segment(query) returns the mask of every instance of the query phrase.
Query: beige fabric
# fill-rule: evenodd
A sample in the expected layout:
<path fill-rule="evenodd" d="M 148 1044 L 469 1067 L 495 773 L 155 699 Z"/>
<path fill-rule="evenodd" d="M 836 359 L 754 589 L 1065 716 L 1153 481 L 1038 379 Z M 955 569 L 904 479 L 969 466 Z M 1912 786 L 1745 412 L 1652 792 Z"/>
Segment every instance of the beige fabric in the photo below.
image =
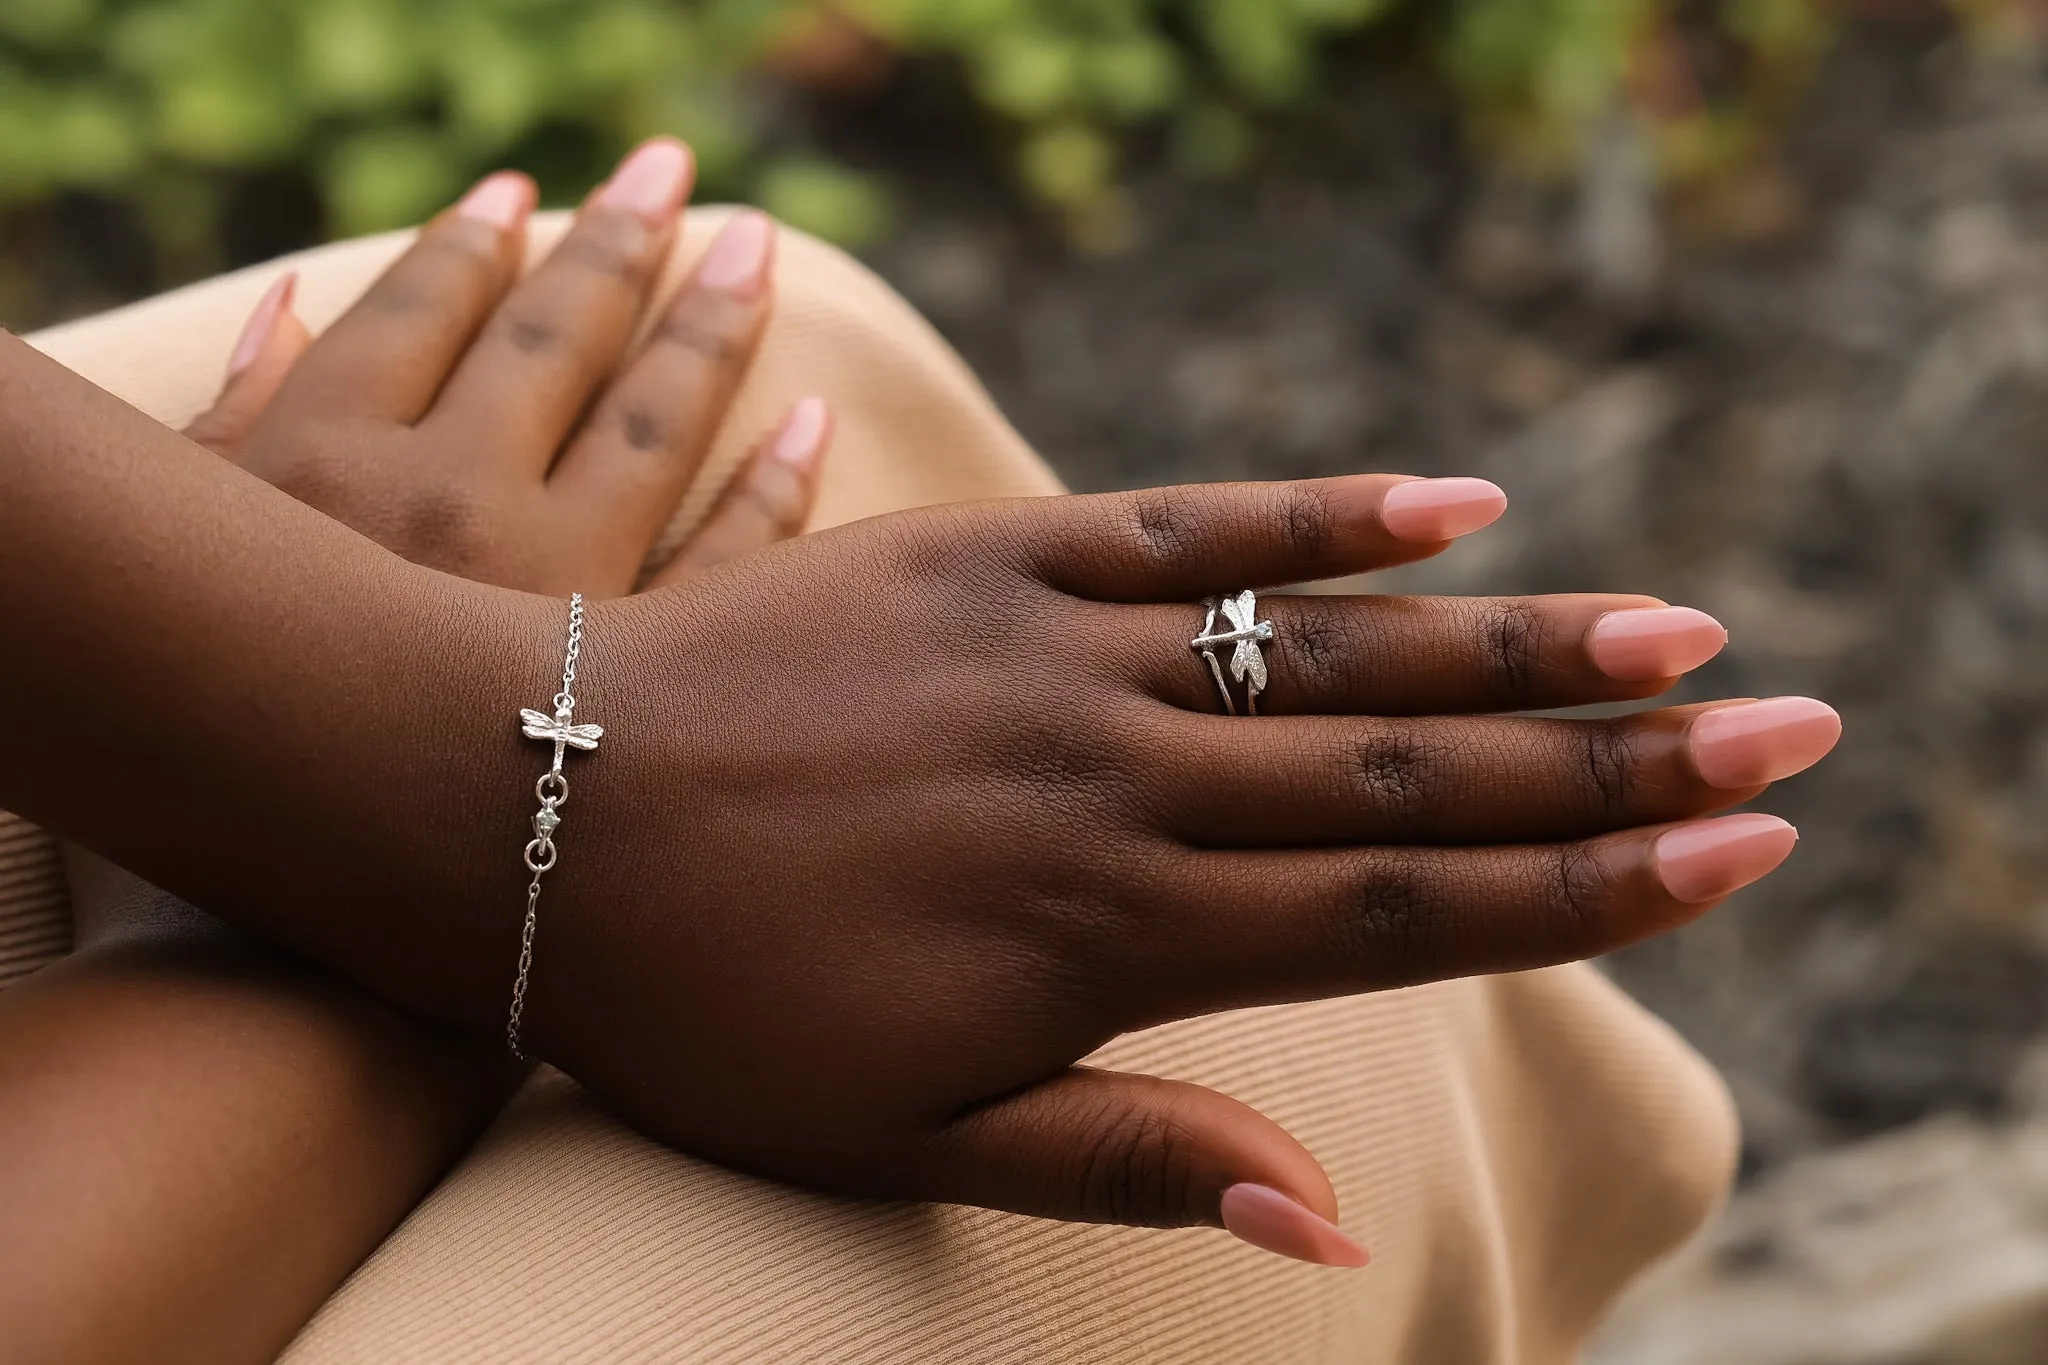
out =
<path fill-rule="evenodd" d="M 1733 1120 L 1724 1092 L 1699 1058 L 1590 969 L 1582 966 L 1184 1022 L 1117 1041 L 1098 1061 L 1216 1085 L 1261 1107 L 1297 1132 L 1329 1167 L 1352 1230 L 1377 1256 L 1364 1273 L 1285 1263 L 1208 1230 L 1140 1231 L 1053 1224 L 968 1209 L 876 1205 L 829 1199 L 738 1176 L 648 1143 L 600 1114 L 564 1077 L 544 1072 L 468 1158 L 327 1305 L 286 1356 L 295 1365 L 358 1361 L 1407 1362 L 1447 1365 L 1566 1362 L 1625 1279 L 1688 1234 L 1719 1199 L 1733 1158 Z M 824 393 L 842 416 L 816 519 L 824 525 L 893 508 L 968 497 L 1055 492 L 1056 484 L 949 350 L 894 294 L 846 257 L 791 232 L 778 265 L 781 304 L 760 362 L 676 531 L 693 523 L 750 438 L 801 393 Z M 32 338 L 52 354 L 166 421 L 181 422 L 205 404 L 240 322 L 280 265 L 268 265 Z M 0 824 L 0 973 L 62 943 L 56 883 L 36 839 Z M 403 243 L 393 235 L 301 255 L 301 309 L 315 328 L 331 320 Z M 721 215 L 696 210 L 682 255 L 698 251 Z"/>

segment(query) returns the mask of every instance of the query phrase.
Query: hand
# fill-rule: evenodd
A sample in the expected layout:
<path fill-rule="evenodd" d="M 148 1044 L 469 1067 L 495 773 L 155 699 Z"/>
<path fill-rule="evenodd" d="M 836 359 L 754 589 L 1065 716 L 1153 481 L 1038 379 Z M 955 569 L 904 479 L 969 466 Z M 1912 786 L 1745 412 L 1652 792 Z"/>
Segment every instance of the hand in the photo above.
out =
<path fill-rule="evenodd" d="M 617 595 L 633 588 L 644 558 L 697 471 L 751 361 L 772 308 L 773 221 L 756 211 L 739 214 L 720 233 L 641 346 L 628 347 L 671 246 L 693 168 L 687 148 L 662 138 L 640 146 L 587 202 L 568 234 L 532 273 L 519 277 L 534 186 L 519 173 L 494 174 L 423 229 L 417 242 L 317 341 L 291 312 L 292 276 L 283 277 L 259 305 L 234 353 L 229 380 L 216 404 L 186 434 L 410 560 L 486 583 L 550 594 Z M 830 429 L 830 412 L 815 398 L 799 403 L 738 473 L 706 522 L 652 578 L 663 584 L 796 533 L 808 514 Z"/>
<path fill-rule="evenodd" d="M 1494 600 L 1279 596 L 1262 601 L 1277 629 L 1259 718 L 1226 718 L 1191 640 L 1210 594 L 1370 570 L 1432 554 L 1501 510 L 1499 491 L 1477 481 L 1362 477 L 926 508 L 804 537 L 703 575 L 689 589 L 599 605 L 588 618 L 577 716 L 607 727 L 601 750 L 575 759 L 559 869 L 548 877 L 525 1025 L 530 1043 L 659 1138 L 739 1168 L 842 1192 L 962 1202 L 1057 1217 L 1144 1224 L 1215 1223 L 1293 1255 L 1356 1264 L 1315 1158 L 1263 1115 L 1203 1087 L 1074 1065 L 1117 1034 L 1193 1014 L 1554 964 L 1598 954 L 1686 922 L 1786 857 L 1795 832 L 1765 814 L 1704 819 L 1819 759 L 1840 728 L 1825 704 L 1795 698 L 1567 720 L 1501 714 L 1653 697 L 1721 646 L 1711 618 L 1639 597 L 1587 596 Z M 508 876 L 494 893 L 513 922 L 521 888 Z"/>
<path fill-rule="evenodd" d="M 667 255 L 690 183 L 691 157 L 679 143 L 655 139 L 629 157 L 539 269 L 518 277 L 534 186 L 519 173 L 494 174 L 422 230 L 418 242 L 317 341 L 291 309 L 296 276 L 284 274 L 259 302 L 236 346 L 222 392 L 185 434 L 416 562 L 500 586 L 599 596 L 627 593 L 724 419 L 772 312 L 773 221 L 751 211 L 733 218 L 671 301 L 647 343 L 624 355 Z M 828 407 L 814 398 L 799 403 L 735 476 L 710 515 L 653 578 L 664 584 L 797 533 L 809 511 L 832 425 Z M 68 851 L 81 945 L 139 931 L 216 933 L 211 918 L 109 864 Z"/>

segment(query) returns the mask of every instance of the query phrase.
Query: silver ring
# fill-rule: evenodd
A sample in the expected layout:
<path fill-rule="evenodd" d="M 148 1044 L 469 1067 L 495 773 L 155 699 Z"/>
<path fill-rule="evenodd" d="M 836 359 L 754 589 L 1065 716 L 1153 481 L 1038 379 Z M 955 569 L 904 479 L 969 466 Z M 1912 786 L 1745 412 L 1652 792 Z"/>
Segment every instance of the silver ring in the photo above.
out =
<path fill-rule="evenodd" d="M 1256 698 L 1268 683 L 1268 671 L 1261 647 L 1276 638 L 1273 622 L 1256 620 L 1256 600 L 1253 591 L 1245 590 L 1236 595 L 1208 599 L 1202 632 L 1191 641 L 1191 648 L 1200 653 L 1206 662 L 1228 714 L 1235 716 L 1237 712 L 1232 693 L 1216 655 L 1217 646 L 1234 646 L 1229 667 L 1230 676 L 1244 684 L 1246 715 L 1257 715 Z M 1219 632 L 1216 628 L 1219 609 L 1231 628 Z"/>

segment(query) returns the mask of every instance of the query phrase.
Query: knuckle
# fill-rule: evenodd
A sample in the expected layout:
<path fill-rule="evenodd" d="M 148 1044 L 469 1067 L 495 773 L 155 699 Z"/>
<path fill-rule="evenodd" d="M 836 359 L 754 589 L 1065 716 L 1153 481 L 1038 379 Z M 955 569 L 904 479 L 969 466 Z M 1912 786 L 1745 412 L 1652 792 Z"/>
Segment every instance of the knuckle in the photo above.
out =
<path fill-rule="evenodd" d="M 1613 880 L 1604 862 L 1589 843 L 1579 842 L 1558 846 L 1553 869 L 1553 895 L 1562 933 L 1572 943 L 1591 943 L 1598 940 L 1607 917 L 1603 912 L 1612 894 Z"/>
<path fill-rule="evenodd" d="M 658 414 L 636 405 L 624 404 L 618 410 L 616 421 L 626 446 L 636 452 L 649 453 L 661 451 L 668 446 L 668 426 Z"/>
<path fill-rule="evenodd" d="M 1195 1139 L 1170 1113 L 1121 1108 L 1096 1117 L 1096 1137 L 1082 1161 L 1081 1180 L 1083 1215 L 1092 1221 L 1139 1226 L 1171 1226 L 1185 1221 L 1198 1165 Z"/>
<path fill-rule="evenodd" d="M 1505 695 L 1522 695 L 1528 691 L 1538 671 L 1547 633 L 1543 615 L 1528 602 L 1508 601 L 1496 604 L 1490 609 L 1485 628 L 1485 641 L 1498 686 Z"/>
<path fill-rule="evenodd" d="M 1619 723 L 1597 723 L 1587 725 L 1584 730 L 1582 759 L 1588 787 L 1602 816 L 1619 817 L 1631 808 L 1637 762 L 1635 737 L 1631 728 Z"/>
<path fill-rule="evenodd" d="M 1292 560 L 1304 566 L 1320 565 L 1328 556 L 1335 537 L 1337 517 L 1331 502 L 1321 489 L 1305 483 L 1290 483 L 1282 486 L 1278 493 L 1279 503 L 1275 519 L 1282 535 L 1286 552 Z"/>
<path fill-rule="evenodd" d="M 1371 865 L 1352 897 L 1344 923 L 1351 951 L 1365 964 L 1374 981 L 1399 985 L 1429 979 L 1440 973 L 1431 968 L 1453 926 L 1455 909 L 1442 890 L 1449 880 L 1438 874 L 1440 860 L 1418 850 L 1407 850 L 1400 859 Z"/>
<path fill-rule="evenodd" d="M 1179 488 L 1159 488 L 1130 494 L 1126 522 L 1130 534 L 1141 550 L 1158 560 L 1169 563 L 1183 562 L 1197 553 L 1201 542 L 1201 525 L 1194 499 Z"/>
<path fill-rule="evenodd" d="M 1446 757 L 1442 745 L 1415 734 L 1388 729 L 1370 734 L 1351 748 L 1349 768 L 1351 795 L 1385 818 L 1410 822 L 1430 812 L 1435 805 Z"/>
<path fill-rule="evenodd" d="M 543 356 L 550 354 L 560 346 L 562 338 L 561 327 L 553 320 L 541 315 L 525 313 L 508 313 L 501 324 L 501 333 L 514 349 L 526 355 Z"/>

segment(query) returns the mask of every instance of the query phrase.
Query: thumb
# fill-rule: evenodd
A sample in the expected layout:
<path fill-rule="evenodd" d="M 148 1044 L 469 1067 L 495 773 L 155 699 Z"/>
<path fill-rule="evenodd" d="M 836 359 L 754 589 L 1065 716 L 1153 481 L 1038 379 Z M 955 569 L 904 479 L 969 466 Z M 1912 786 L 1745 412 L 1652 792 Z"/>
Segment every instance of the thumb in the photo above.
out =
<path fill-rule="evenodd" d="M 289 270 L 275 281 L 258 302 L 244 326 L 230 358 L 227 376 L 212 406 L 187 425 L 185 435 L 231 460 L 236 458 L 245 436 L 279 389 L 292 366 L 310 343 L 309 332 L 291 309 L 298 276 Z"/>
<path fill-rule="evenodd" d="M 919 1197 L 1069 1220 L 1147 1226 L 1221 1226 L 1242 1240 L 1279 1254 L 1327 1266 L 1365 1266 L 1368 1253 L 1336 1227 L 1336 1195 L 1315 1158 L 1280 1126 L 1247 1105 L 1201 1086 L 1146 1076 L 1076 1066 L 1048 1081 L 981 1107 L 952 1122 L 933 1141 L 920 1177 Z"/>

